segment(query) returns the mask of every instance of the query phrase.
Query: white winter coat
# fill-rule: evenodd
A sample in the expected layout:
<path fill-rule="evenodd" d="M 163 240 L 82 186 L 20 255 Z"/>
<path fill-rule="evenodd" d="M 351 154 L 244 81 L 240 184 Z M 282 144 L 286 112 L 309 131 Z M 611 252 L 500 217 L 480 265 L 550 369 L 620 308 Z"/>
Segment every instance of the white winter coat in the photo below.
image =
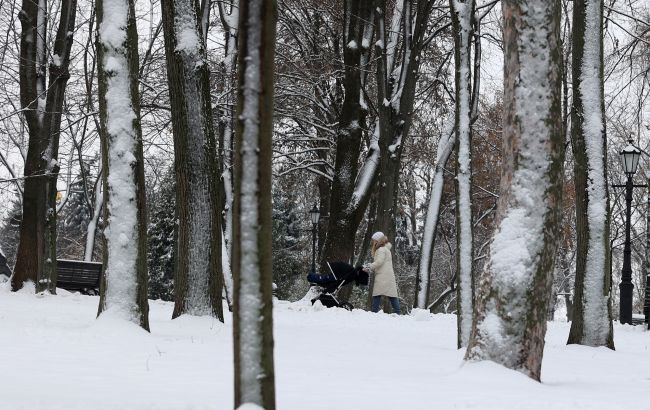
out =
<path fill-rule="evenodd" d="M 389 242 L 387 244 L 379 248 L 375 251 L 374 260 L 371 267 L 375 275 L 373 290 L 373 296 L 379 296 L 398 297 L 395 275 L 393 270 L 392 257 L 390 250 L 392 246 Z"/>

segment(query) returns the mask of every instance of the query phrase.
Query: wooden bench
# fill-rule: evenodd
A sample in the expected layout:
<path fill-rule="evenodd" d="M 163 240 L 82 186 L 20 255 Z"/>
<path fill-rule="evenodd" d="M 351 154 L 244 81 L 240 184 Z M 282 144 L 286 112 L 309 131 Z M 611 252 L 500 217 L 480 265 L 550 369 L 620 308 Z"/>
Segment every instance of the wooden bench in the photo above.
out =
<path fill-rule="evenodd" d="M 57 287 L 70 291 L 78 291 L 83 294 L 94 295 L 99 295 L 99 290 L 102 268 L 102 263 L 98 262 L 88 262 L 72 260 L 59 259 L 57 262 Z"/>

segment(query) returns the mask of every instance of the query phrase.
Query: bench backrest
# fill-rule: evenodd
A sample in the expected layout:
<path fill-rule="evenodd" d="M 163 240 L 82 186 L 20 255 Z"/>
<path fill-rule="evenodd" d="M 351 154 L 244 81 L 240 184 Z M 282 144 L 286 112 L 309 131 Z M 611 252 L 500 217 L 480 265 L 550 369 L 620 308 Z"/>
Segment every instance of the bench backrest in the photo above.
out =
<path fill-rule="evenodd" d="M 99 288 L 99 284 L 102 270 L 102 263 L 98 262 L 89 262 L 59 259 L 57 262 L 57 287 L 69 290 L 76 290 L 92 288 Z"/>

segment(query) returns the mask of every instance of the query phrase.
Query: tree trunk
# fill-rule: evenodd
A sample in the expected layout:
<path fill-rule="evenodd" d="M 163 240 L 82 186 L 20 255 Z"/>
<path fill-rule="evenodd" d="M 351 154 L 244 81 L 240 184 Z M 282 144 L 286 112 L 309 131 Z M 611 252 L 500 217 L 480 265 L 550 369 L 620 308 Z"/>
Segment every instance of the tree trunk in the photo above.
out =
<path fill-rule="evenodd" d="M 479 283 L 475 314 L 466 359 L 471 361 L 490 360 L 519 371 L 539 381 L 546 328 L 546 317 L 559 232 L 564 159 L 561 106 L 561 49 L 559 39 L 560 6 L 557 0 L 507 0 L 503 2 L 505 59 L 504 74 L 504 163 L 497 212 L 497 229 L 492 239 L 489 259 Z"/>
<path fill-rule="evenodd" d="M 574 172 L 576 207 L 576 223 L 577 239 L 574 313 L 568 343 L 595 346 L 606 346 L 614 350 L 613 331 L 611 316 L 611 284 L 609 274 L 609 230 L 610 210 L 608 198 L 607 169 L 607 151 L 604 109 L 603 62 L 603 0 L 575 0 L 573 7 L 573 108 L 571 112 L 571 135 L 574 158 Z"/>
<path fill-rule="evenodd" d="M 178 222 L 175 229 L 177 236 L 175 262 L 175 276 L 174 285 L 175 297 L 174 318 L 186 313 L 197 315 L 213 315 L 223 322 L 222 292 L 223 278 L 221 262 L 221 219 L 218 178 L 217 154 L 211 104 L 209 73 L 205 52 L 204 35 L 201 28 L 202 16 L 196 2 L 189 0 L 162 0 L 161 5 L 173 128 L 176 181 L 176 217 Z"/>
<path fill-rule="evenodd" d="M 59 168 L 57 161 L 61 118 L 69 71 L 70 52 L 73 40 L 77 4 L 76 0 L 62 0 L 60 20 L 54 43 L 53 58 L 49 67 L 50 81 L 46 90 L 47 30 L 47 0 L 34 1 L 26 0 L 19 16 L 22 28 L 21 39 L 20 82 L 21 105 L 24 110 L 29 132 L 29 141 L 27 159 L 24 170 L 25 184 L 23 199 L 23 216 L 15 269 L 12 279 L 12 290 L 19 290 L 27 280 L 35 282 L 37 292 L 47 291 L 56 293 L 56 185 Z"/>
<path fill-rule="evenodd" d="M 450 4 L 455 48 L 455 91 L 456 97 L 455 116 L 456 172 L 455 186 L 456 190 L 456 241 L 457 245 L 456 260 L 456 266 L 458 282 L 457 293 L 457 308 L 458 332 L 457 343 L 458 349 L 467 345 L 471 330 L 474 291 L 473 276 L 473 248 L 471 186 L 471 119 L 472 115 L 471 50 L 474 22 L 474 14 L 475 4 L 474 0 L 450 0 Z"/>
<path fill-rule="evenodd" d="M 431 191 L 429 195 L 429 203 L 425 220 L 420 256 L 416 278 L 414 305 L 415 308 L 426 309 L 428 305 L 428 301 L 430 286 L 430 278 L 435 240 L 439 219 L 441 202 L 444 184 L 444 169 L 452 151 L 455 139 L 455 133 L 451 128 L 452 123 L 449 119 L 445 124 L 437 149 L 436 163 Z"/>
<path fill-rule="evenodd" d="M 379 147 L 381 152 L 378 184 L 381 188 L 378 192 L 378 200 L 377 217 L 374 230 L 380 230 L 394 241 L 396 230 L 395 223 L 397 212 L 401 163 L 403 148 L 411 126 L 415 94 L 423 46 L 424 37 L 433 5 L 432 1 L 417 1 L 417 10 L 413 13 L 413 0 L 397 0 L 394 10 L 390 30 L 385 30 L 386 2 L 382 2 L 381 12 L 377 13 L 378 40 L 376 44 L 378 59 L 377 67 L 379 126 Z M 402 40 L 401 46 L 397 41 L 401 34 Z"/>
<path fill-rule="evenodd" d="M 277 12 L 274 0 L 251 0 L 240 3 L 239 40 L 237 125 L 234 155 L 235 162 L 234 173 L 233 241 L 234 311 L 233 337 L 234 341 L 235 408 L 246 403 L 253 403 L 267 410 L 275 409 L 275 384 L 273 354 L 272 287 L 272 252 L 271 248 L 272 222 L 271 178 L 274 55 Z"/>
<path fill-rule="evenodd" d="M 99 102 L 104 194 L 104 252 L 98 316 L 107 313 L 118 316 L 138 324 L 149 331 L 147 289 L 147 238 L 144 163 L 140 122 L 140 100 L 138 84 L 138 40 L 133 0 L 98 0 L 96 4 L 98 31 L 97 41 Z"/>
<path fill-rule="evenodd" d="M 232 227 L 233 191 L 232 170 L 234 123 L 233 110 L 236 81 L 237 72 L 238 40 L 239 0 L 232 0 L 228 2 L 218 1 L 219 12 L 225 35 L 225 54 L 223 71 L 225 81 L 224 88 L 231 88 L 233 92 L 229 92 L 226 102 L 222 108 L 220 121 L 219 146 L 221 161 L 220 165 L 221 179 L 221 206 L 223 210 L 222 231 L 223 229 L 222 264 L 226 297 L 230 308 L 232 308 L 232 286 L 233 282 L 231 265 L 232 253 Z M 228 8 L 226 3 L 230 3 Z"/>
<path fill-rule="evenodd" d="M 344 51 L 345 78 L 344 82 L 345 96 L 338 125 L 337 136 L 335 168 L 330 197 L 330 215 L 325 243 L 323 247 L 322 261 L 339 261 L 350 262 L 353 255 L 356 231 L 369 200 L 369 188 L 371 184 L 365 179 L 374 179 L 374 172 L 366 178 L 363 171 L 359 177 L 365 189 L 358 190 L 355 181 L 357 175 L 362 136 L 362 126 L 365 122 L 366 111 L 360 105 L 361 89 L 361 62 L 364 28 L 371 14 L 372 0 L 345 0 L 344 5 L 345 12 Z"/>

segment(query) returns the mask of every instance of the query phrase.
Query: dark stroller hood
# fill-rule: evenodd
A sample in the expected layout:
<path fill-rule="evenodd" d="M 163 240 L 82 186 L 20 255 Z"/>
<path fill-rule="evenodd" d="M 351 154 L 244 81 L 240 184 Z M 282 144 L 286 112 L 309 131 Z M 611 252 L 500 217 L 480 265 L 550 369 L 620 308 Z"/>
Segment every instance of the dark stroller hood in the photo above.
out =
<path fill-rule="evenodd" d="M 356 268 L 344 262 L 327 262 L 326 264 L 330 271 L 323 274 L 314 274 L 312 273 L 308 275 L 308 281 L 320 285 L 341 284 L 341 282 L 350 283 L 354 281 L 356 285 L 368 285 L 368 274 L 359 267 Z"/>

